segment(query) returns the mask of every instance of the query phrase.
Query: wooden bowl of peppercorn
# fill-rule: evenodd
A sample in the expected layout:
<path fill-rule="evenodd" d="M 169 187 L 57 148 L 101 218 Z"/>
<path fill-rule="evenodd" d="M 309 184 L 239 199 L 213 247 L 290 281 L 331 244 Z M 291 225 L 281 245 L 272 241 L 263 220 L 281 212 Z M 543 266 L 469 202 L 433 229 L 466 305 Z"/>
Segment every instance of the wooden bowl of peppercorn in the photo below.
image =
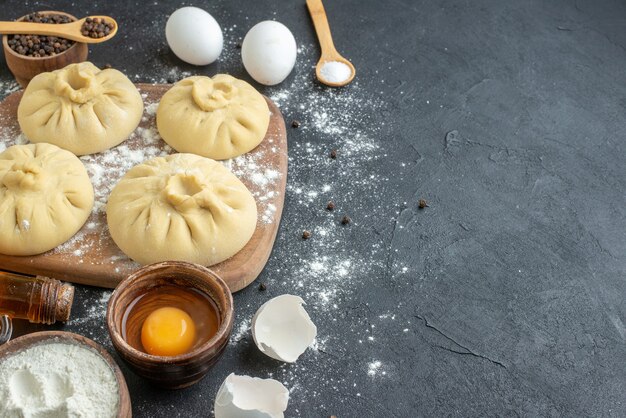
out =
<path fill-rule="evenodd" d="M 7 65 L 19 84 L 25 88 L 33 77 L 43 72 L 53 71 L 64 67 L 70 64 L 86 61 L 88 54 L 88 48 L 87 44 L 54 37 L 29 35 L 4 35 L 2 40 L 3 48 Z M 74 16 L 60 11 L 41 11 L 21 17 L 16 21 L 29 21 L 43 23 L 61 23 L 65 20 L 74 21 L 78 19 Z M 38 44 L 40 49 L 35 49 Z"/>

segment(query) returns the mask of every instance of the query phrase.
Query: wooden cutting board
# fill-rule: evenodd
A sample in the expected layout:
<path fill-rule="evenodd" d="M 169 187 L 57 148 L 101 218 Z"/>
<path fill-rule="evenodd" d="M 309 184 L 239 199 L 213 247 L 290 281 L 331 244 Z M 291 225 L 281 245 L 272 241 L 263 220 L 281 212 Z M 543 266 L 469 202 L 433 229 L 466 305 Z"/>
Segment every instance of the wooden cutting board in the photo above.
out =
<path fill-rule="evenodd" d="M 123 143 L 111 150 L 90 156 L 81 157 L 89 172 L 96 193 L 96 203 L 91 215 L 81 230 L 69 241 L 46 253 L 40 255 L 24 257 L 0 255 L 0 269 L 34 275 L 41 275 L 76 283 L 113 288 L 123 279 L 141 266 L 124 255 L 111 238 L 106 223 L 105 204 L 111 189 L 132 165 L 159 155 L 175 153 L 158 135 L 156 130 L 155 111 L 160 98 L 172 86 L 166 85 L 138 84 L 145 106 L 144 115 L 138 129 Z M 269 258 L 278 230 L 284 202 L 288 164 L 286 131 L 284 121 L 278 107 L 266 97 L 271 114 L 268 132 L 260 145 L 249 153 L 223 163 L 233 171 L 255 196 L 258 212 L 257 227 L 250 241 L 241 251 L 226 261 L 210 267 L 223 278 L 233 292 L 245 287 L 257 278 Z M 17 108 L 22 95 L 20 90 L 5 98 L 0 104 L 0 142 L 7 147 L 16 143 L 24 143 L 17 120 Z"/>

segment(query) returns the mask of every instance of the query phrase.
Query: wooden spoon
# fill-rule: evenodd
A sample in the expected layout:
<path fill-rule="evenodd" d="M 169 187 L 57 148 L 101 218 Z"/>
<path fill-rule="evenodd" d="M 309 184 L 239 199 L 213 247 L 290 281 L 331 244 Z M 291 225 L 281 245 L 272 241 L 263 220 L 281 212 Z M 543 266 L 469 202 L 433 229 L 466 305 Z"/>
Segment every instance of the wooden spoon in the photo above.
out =
<path fill-rule="evenodd" d="M 320 43 L 321 51 L 321 57 L 316 67 L 316 76 L 319 81 L 329 86 L 336 87 L 344 86 L 350 83 L 354 78 L 356 72 L 352 63 L 338 53 L 334 46 L 326 14 L 321 0 L 306 0 L 307 5 Z M 321 71 L 327 63 L 339 63 L 337 64 L 331 64 L 341 70 L 342 64 L 348 67 L 350 71 L 350 75 L 343 79 L 335 80 L 329 80 L 327 71 Z"/>
<path fill-rule="evenodd" d="M 55 36 L 83 43 L 100 43 L 109 40 L 117 33 L 118 25 L 114 19 L 108 16 L 90 16 L 73 22 L 62 24 L 49 24 L 15 21 L 4 21 L 0 22 L 0 34 L 19 34 L 38 35 Z M 81 29 L 87 18 L 96 19 L 94 18 L 104 19 L 107 23 L 111 23 L 113 27 L 109 34 L 100 38 L 94 38 L 83 35 Z"/>

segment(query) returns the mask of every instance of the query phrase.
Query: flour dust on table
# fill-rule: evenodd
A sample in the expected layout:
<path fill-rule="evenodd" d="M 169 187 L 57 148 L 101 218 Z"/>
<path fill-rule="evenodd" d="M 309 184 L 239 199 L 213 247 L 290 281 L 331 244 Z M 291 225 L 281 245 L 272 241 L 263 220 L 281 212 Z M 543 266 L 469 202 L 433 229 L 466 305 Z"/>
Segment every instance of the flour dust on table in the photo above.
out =
<path fill-rule="evenodd" d="M 379 194 L 389 178 L 370 170 L 376 161 L 386 158 L 382 138 L 385 126 L 371 126 L 371 117 L 387 105 L 355 82 L 347 88 L 333 89 L 321 86 L 314 79 L 314 60 L 306 60 L 300 57 L 294 71 L 295 75 L 280 86 L 263 90 L 280 108 L 288 126 L 289 148 L 289 168 L 285 213 L 292 221 L 283 226 L 272 256 L 261 279 L 267 289 L 264 293 L 253 288 L 245 292 L 258 293 L 258 297 L 246 298 L 247 305 L 240 306 L 231 343 L 238 350 L 245 351 L 252 342 L 249 318 L 260 305 L 271 297 L 283 293 L 291 293 L 302 297 L 315 324 L 334 324 L 356 305 L 355 289 L 370 281 L 376 270 L 385 270 L 384 246 L 378 242 L 356 244 L 352 241 L 353 232 L 377 224 L 376 214 L 363 206 L 363 197 Z M 306 416 L 306 404 L 320 402 L 318 396 L 327 389 L 335 390 L 347 397 L 361 397 L 361 388 L 357 381 L 388 378 L 392 370 L 380 360 L 368 356 L 360 359 L 360 364 L 350 365 L 350 372 L 339 376 L 335 372 L 342 353 L 350 350 L 351 340 L 364 346 L 376 344 L 374 329 L 365 321 L 365 327 L 350 329 L 356 335 L 349 338 L 331 327 L 320 328 L 316 339 L 309 350 L 296 363 L 267 368 L 267 376 L 283 382 L 290 390 L 290 410 L 297 416 Z M 315 49 L 312 45 L 299 47 L 299 55 L 310 56 Z M 341 223 L 346 215 L 352 222 Z M 310 232 L 303 238 L 304 230 Z"/>
<path fill-rule="evenodd" d="M 106 312 L 108 303 L 113 291 L 89 287 L 89 288 L 80 289 L 80 291 L 76 293 L 73 310 L 79 310 L 83 313 L 78 318 L 75 314 L 66 324 L 74 332 L 87 337 L 95 341 L 110 350 L 114 349 L 106 329 Z"/>

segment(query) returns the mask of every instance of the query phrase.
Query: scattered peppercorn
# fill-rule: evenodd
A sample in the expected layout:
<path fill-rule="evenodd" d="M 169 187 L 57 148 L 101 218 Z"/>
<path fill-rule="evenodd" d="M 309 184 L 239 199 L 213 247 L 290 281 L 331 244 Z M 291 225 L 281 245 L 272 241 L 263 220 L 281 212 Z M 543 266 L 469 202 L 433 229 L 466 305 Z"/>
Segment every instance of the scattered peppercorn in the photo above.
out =
<path fill-rule="evenodd" d="M 329 201 L 326 208 L 327 210 L 331 211 L 335 209 L 335 203 L 333 201 Z"/>
<path fill-rule="evenodd" d="M 235 46 L 237 48 L 235 49 L 240 49 L 242 48 L 242 44 L 238 42 Z"/>
<path fill-rule="evenodd" d="M 262 282 L 259 285 L 259 291 L 265 291 L 267 288 L 266 284 Z"/>
<path fill-rule="evenodd" d="M 343 225 L 347 225 L 347 224 L 351 223 L 351 218 L 349 216 L 345 215 L 344 215 L 341 221 L 341 222 Z"/>
<path fill-rule="evenodd" d="M 37 35 L 25 35 L 17 34 L 15 35 L 9 35 L 7 39 L 7 43 L 12 50 L 21 55 L 33 57 L 42 57 L 53 56 L 63 52 L 75 44 L 73 41 L 53 36 Z M 64 24 L 72 22 L 71 18 L 65 15 L 57 14 L 43 14 L 36 12 L 24 17 L 23 22 L 54 24 Z"/>
<path fill-rule="evenodd" d="M 329 157 L 332 159 L 336 159 L 337 157 L 337 151 L 338 150 L 334 149 L 330 151 Z"/>
<path fill-rule="evenodd" d="M 291 124 L 292 127 L 295 128 L 299 128 L 301 125 L 300 121 L 296 120 L 293 120 Z"/>
<path fill-rule="evenodd" d="M 302 236 L 303 239 L 305 240 L 311 237 L 311 232 L 307 230 L 304 230 Z"/>
<path fill-rule="evenodd" d="M 419 199 L 418 202 L 418 207 L 419 209 L 423 209 L 429 206 L 426 201 L 427 200 L 421 199 Z"/>
<path fill-rule="evenodd" d="M 87 17 L 81 28 L 81 32 L 83 36 L 87 36 L 93 38 L 102 38 L 109 35 L 114 28 L 114 24 L 110 22 L 103 18 L 93 18 Z"/>
<path fill-rule="evenodd" d="M 107 69 L 111 69 L 112 67 L 112 65 L 108 63 L 104 65 L 104 68 Z"/>

